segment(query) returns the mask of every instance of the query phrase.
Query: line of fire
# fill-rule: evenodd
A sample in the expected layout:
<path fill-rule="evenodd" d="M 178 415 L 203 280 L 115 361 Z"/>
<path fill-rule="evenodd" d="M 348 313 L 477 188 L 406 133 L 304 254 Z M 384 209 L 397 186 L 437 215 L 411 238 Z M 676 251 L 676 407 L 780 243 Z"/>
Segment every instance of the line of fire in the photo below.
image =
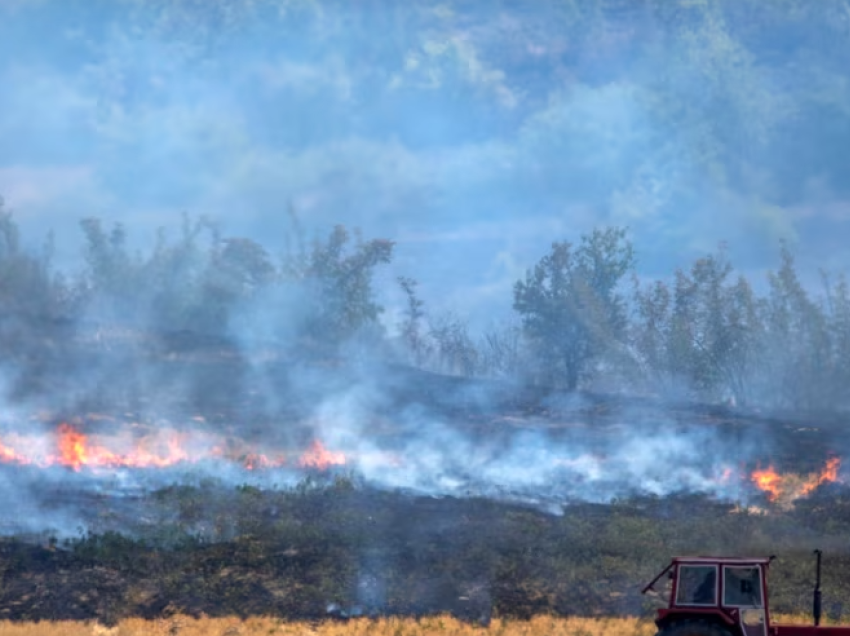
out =
<path fill-rule="evenodd" d="M 209 435 L 193 436 L 189 433 L 174 431 L 134 439 L 127 436 L 87 435 L 72 424 L 61 422 L 51 434 L 44 436 L 9 434 L 0 440 L 0 463 L 41 466 L 63 466 L 74 471 L 128 468 L 152 470 L 207 461 L 219 461 L 240 466 L 247 471 L 259 471 L 285 467 L 304 470 L 325 471 L 340 467 L 355 468 L 359 459 L 356 453 L 329 449 L 320 439 L 314 439 L 307 447 L 297 451 L 260 451 L 245 444 Z M 769 502 L 784 505 L 811 494 L 822 484 L 842 483 L 840 456 L 828 457 L 822 469 L 811 473 L 780 472 L 772 465 L 747 470 L 742 467 L 724 466 L 709 480 L 718 486 L 750 487 L 763 493 Z M 405 460 L 396 453 L 388 453 L 376 459 L 388 467 L 400 466 Z M 566 466 L 576 465 L 576 460 L 555 458 L 554 463 Z M 604 464 L 604 459 L 595 458 L 597 462 Z"/>

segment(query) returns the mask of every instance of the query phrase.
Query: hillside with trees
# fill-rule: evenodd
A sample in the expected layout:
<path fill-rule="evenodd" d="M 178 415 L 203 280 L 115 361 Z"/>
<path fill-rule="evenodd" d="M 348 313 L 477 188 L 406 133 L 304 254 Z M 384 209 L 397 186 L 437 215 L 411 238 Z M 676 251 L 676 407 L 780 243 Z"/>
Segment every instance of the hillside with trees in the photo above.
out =
<path fill-rule="evenodd" d="M 780 410 L 839 411 L 848 408 L 850 372 L 850 291 L 845 273 L 823 273 L 824 291 L 816 296 L 802 286 L 791 249 L 784 243 L 777 246 L 777 267 L 767 274 L 767 293 L 757 294 L 751 281 L 736 272 L 723 247 L 663 280 L 639 280 L 634 269 L 641 256 L 625 228 L 598 228 L 575 243 L 557 240 L 514 286 L 512 299 L 517 321 L 484 333 L 471 333 L 462 316 L 428 313 L 428 301 L 418 296 L 416 279 L 404 276 L 397 281 L 405 301 L 400 324 L 386 325 L 381 290 L 374 287 L 375 272 L 392 260 L 394 243 L 386 239 L 366 239 L 339 225 L 328 236 L 308 240 L 294 217 L 288 251 L 276 252 L 250 238 L 223 236 L 211 220 L 185 218 L 173 239 L 165 227 L 157 234 L 155 247 L 146 253 L 129 249 L 126 229 L 118 223 L 108 230 L 99 219 L 87 218 L 79 223 L 86 242 L 81 268 L 71 273 L 51 267 L 49 248 L 39 254 L 24 250 L 11 212 L 2 211 L 2 357 L 13 397 L 49 396 L 49 387 L 70 368 L 82 368 L 85 360 L 99 360 L 86 374 L 111 373 L 113 356 L 135 368 L 152 358 L 194 351 L 247 357 L 261 349 L 295 363 L 366 358 L 455 376 L 506 380 L 518 389 L 531 386 L 553 391 L 590 390 Z"/>

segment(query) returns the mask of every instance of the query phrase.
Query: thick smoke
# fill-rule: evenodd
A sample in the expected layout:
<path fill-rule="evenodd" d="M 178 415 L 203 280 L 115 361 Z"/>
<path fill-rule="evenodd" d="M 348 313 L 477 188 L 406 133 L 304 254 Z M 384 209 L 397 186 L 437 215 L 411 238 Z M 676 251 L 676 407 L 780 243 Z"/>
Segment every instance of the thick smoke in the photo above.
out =
<path fill-rule="evenodd" d="M 163 418 L 146 423 L 92 414 L 76 422 L 73 431 L 86 431 L 86 438 L 70 449 L 67 425 L 32 421 L 22 428 L 22 413 L 7 417 L 1 437 L 5 466 L 1 466 L 3 502 L 22 513 L 7 521 L 7 532 L 52 530 L 62 535 L 83 528 L 113 527 L 90 509 L 102 505 L 111 510 L 111 523 L 126 532 L 134 527 L 138 499 L 172 484 L 199 485 L 211 480 L 226 488 L 249 485 L 265 489 L 293 488 L 311 474 L 325 480 L 341 475 L 363 486 L 421 496 L 481 497 L 528 504 L 559 515 L 574 501 L 607 503 L 616 498 L 650 494 L 701 493 L 723 500 L 745 503 L 764 499 L 750 480 L 749 470 L 773 451 L 758 431 L 735 435 L 703 422 L 678 423 L 661 409 L 625 407 L 606 417 L 593 416 L 593 404 L 574 404 L 572 409 L 543 416 L 527 416 L 507 411 L 498 402 L 503 385 L 475 390 L 441 387 L 446 392 L 434 400 L 405 404 L 399 400 L 398 390 L 428 391 L 435 376 L 371 364 L 364 380 L 334 372 L 313 372 L 311 394 L 318 400 L 291 420 L 252 426 L 250 419 L 217 427 L 199 417 L 183 420 Z M 326 391 L 331 384 L 346 385 L 335 393 Z M 321 459 L 310 445 L 322 444 Z M 290 397 L 306 395 L 300 385 Z"/>
<path fill-rule="evenodd" d="M 777 238 L 798 243 L 804 263 L 833 270 L 846 268 L 845 131 L 841 105 L 846 103 L 840 9 L 723 3 L 580 2 L 570 11 L 555 1 L 495 10 L 484 1 L 453 8 L 424 0 L 399 7 L 360 7 L 330 0 L 323 3 L 256 2 L 152 3 L 127 0 L 113 5 L 54 6 L 54 2 L 4 3 L 0 77 L 9 90 L 0 119 L 0 189 L 34 239 L 50 226 L 64 237 L 72 236 L 79 216 L 105 216 L 127 222 L 144 239 L 184 210 L 225 218 L 228 233 L 263 238 L 283 234 L 286 202 L 290 201 L 323 231 L 339 221 L 399 241 L 397 273 L 420 277 L 425 295 L 484 324 L 494 312 L 505 313 L 510 286 L 555 238 L 587 231 L 601 223 L 630 225 L 644 249 L 643 274 L 661 277 L 726 240 L 739 268 L 755 274 L 774 261 Z M 57 246 L 63 263 L 74 262 L 75 245 L 68 239 Z M 788 68 L 811 68 L 804 81 L 787 81 Z"/>
<path fill-rule="evenodd" d="M 370 486 L 432 496 L 489 497 L 535 504 L 557 513 L 571 502 L 686 491 L 745 502 L 757 496 L 749 472 L 779 450 L 763 428 L 731 432 L 689 412 L 626 403 L 603 416 L 593 401 L 543 407 L 507 381 L 466 382 L 404 367 L 389 342 L 400 304 L 388 289 L 398 274 L 416 276 L 434 310 L 456 309 L 477 326 L 508 313 L 512 286 L 556 239 L 569 239 L 604 222 L 632 226 L 644 276 L 663 276 L 725 239 L 739 267 L 761 276 L 780 238 L 799 243 L 804 258 L 834 270 L 850 260 L 840 238 L 847 235 L 845 75 L 833 41 L 844 37 L 829 9 L 797 19 L 766 3 L 687 3 L 578 3 L 571 14 L 555 2 L 496 12 L 485 2 L 456 7 L 430 2 L 355 8 L 345 3 L 209 2 L 146 3 L 127 0 L 116 5 L 14 2 L 0 7 L 0 75 L 8 97 L 0 108 L 0 188 L 27 233 L 21 240 L 6 222 L 2 245 L 5 313 L 0 321 L 6 406 L 0 442 L 35 463 L 4 456 L 0 496 L 19 513 L 6 530 L 89 526 L 99 496 L 127 500 L 174 482 L 291 487 L 311 472 L 297 460 L 317 441 L 346 460 L 327 469 Z M 337 222 L 395 242 L 393 260 L 373 276 L 375 302 L 389 305 L 381 320 L 361 320 L 329 346 L 322 339 L 339 326 L 319 311 L 323 291 L 303 268 L 289 285 L 268 285 L 291 223 L 288 202 L 323 241 Z M 166 467 L 54 465 L 61 423 L 74 424 L 89 442 L 125 459 L 143 439 L 162 452 L 175 435 L 186 458 Z M 782 47 L 745 11 L 759 8 L 767 24 L 782 23 L 811 45 Z M 150 237 L 183 211 L 219 218 L 220 225 L 189 222 L 165 243 Z M 24 247 L 51 228 L 57 239 L 46 256 L 30 258 Z M 801 85 L 784 77 L 800 61 L 820 68 Z M 80 240 L 76 222 L 92 215 L 105 221 Z M 257 456 L 287 458 L 278 465 L 250 464 Z M 43 274 L 54 266 L 66 274 L 63 284 Z"/>

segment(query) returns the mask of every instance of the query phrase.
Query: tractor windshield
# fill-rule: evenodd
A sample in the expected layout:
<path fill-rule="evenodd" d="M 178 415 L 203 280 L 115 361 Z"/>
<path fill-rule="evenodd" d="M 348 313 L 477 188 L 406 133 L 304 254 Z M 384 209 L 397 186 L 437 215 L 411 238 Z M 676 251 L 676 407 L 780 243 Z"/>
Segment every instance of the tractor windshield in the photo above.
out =
<path fill-rule="evenodd" d="M 678 575 L 676 601 L 676 605 L 717 605 L 717 567 L 713 565 L 689 565 L 683 564 L 678 566 Z"/>
<path fill-rule="evenodd" d="M 730 607 L 762 607 L 762 595 L 760 575 L 760 568 L 753 566 L 724 566 L 724 605 Z"/>

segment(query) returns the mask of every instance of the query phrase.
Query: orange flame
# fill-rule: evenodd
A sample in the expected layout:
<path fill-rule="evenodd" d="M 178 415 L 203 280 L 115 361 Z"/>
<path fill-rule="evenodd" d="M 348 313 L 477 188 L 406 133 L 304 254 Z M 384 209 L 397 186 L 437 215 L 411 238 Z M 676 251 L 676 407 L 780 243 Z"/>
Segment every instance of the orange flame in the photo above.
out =
<path fill-rule="evenodd" d="M 346 461 L 345 455 L 340 452 L 332 452 L 327 450 L 319 440 L 315 440 L 310 447 L 299 459 L 298 465 L 304 468 L 314 468 L 324 470 L 333 465 L 344 465 Z"/>
<path fill-rule="evenodd" d="M 55 441 L 33 435 L 9 433 L 0 442 L 0 463 L 19 464 L 34 464 L 39 466 L 58 465 L 77 471 L 85 467 L 142 467 L 161 468 L 179 463 L 216 459 L 235 463 L 250 471 L 272 469 L 285 465 L 306 469 L 326 470 L 333 466 L 346 465 L 352 459 L 341 452 L 329 451 L 318 438 L 298 458 L 291 461 L 283 453 L 262 454 L 239 440 L 202 431 L 181 433 L 172 429 L 156 430 L 155 434 L 129 437 L 124 433 L 117 435 L 87 435 L 70 423 L 62 423 L 57 428 Z M 822 484 L 840 481 L 840 457 L 830 457 L 820 472 L 804 475 L 778 472 L 771 464 L 766 469 L 758 468 L 749 475 L 749 480 L 773 502 L 783 506 L 812 493 Z M 718 484 L 728 484 L 734 481 L 747 479 L 747 472 L 742 468 L 739 472 L 728 466 L 717 469 L 712 481 Z M 401 465 L 402 459 L 392 454 L 379 452 L 357 456 L 357 461 L 395 466 Z M 591 470 L 599 470 L 602 459 L 591 455 L 568 460 L 556 460 L 559 464 Z M 191 446 L 185 443 L 191 438 Z"/>
<path fill-rule="evenodd" d="M 48 451 L 43 440 L 37 436 L 10 434 L 11 442 L 4 437 L 6 443 L 0 442 L 0 463 L 31 464 L 42 466 L 61 465 L 78 472 L 81 468 L 111 467 L 162 468 L 182 462 L 195 462 L 207 459 L 217 459 L 240 464 L 247 470 L 273 469 L 286 465 L 289 461 L 284 453 L 266 454 L 255 451 L 240 441 L 204 433 L 193 441 L 191 454 L 183 444 L 191 433 L 160 431 L 155 435 L 132 440 L 122 436 L 88 436 L 70 423 L 61 423 L 56 430 L 55 451 Z M 303 454 L 297 462 L 297 467 L 324 470 L 331 466 L 346 464 L 344 453 L 328 451 L 317 439 Z M 28 448 L 32 452 L 25 454 L 17 452 L 16 448 Z"/>
<path fill-rule="evenodd" d="M 249 453 L 244 457 L 243 466 L 248 470 L 278 467 L 284 465 L 286 462 L 285 458 L 281 456 L 274 459 L 268 458 L 265 454 Z"/>
<path fill-rule="evenodd" d="M 12 448 L 0 442 L 0 461 L 7 463 L 30 464 L 31 460 L 25 456 L 18 453 Z"/>
<path fill-rule="evenodd" d="M 61 423 L 58 429 L 59 438 L 58 443 L 60 455 L 58 459 L 61 464 L 71 467 L 77 472 L 82 465 L 88 463 L 88 456 L 86 436 L 79 432 L 70 425 L 65 423 Z"/>
<path fill-rule="evenodd" d="M 830 482 L 836 482 L 838 479 L 838 474 L 840 467 L 840 457 L 833 457 L 828 460 L 824 469 L 816 476 L 805 483 L 802 488 L 802 494 L 807 495 L 814 491 L 819 485 Z"/>
<path fill-rule="evenodd" d="M 87 436 L 69 424 L 63 422 L 58 429 L 59 456 L 49 458 L 47 463 L 57 463 L 71 468 L 77 471 L 82 467 L 165 467 L 181 462 L 196 461 L 203 456 L 212 457 L 220 457 L 241 463 L 246 470 L 253 470 L 280 467 L 286 463 L 286 458 L 282 455 L 271 457 L 261 453 L 237 451 L 231 448 L 229 453 L 220 446 L 213 446 L 200 456 L 192 457 L 182 448 L 180 436 L 174 435 L 168 440 L 166 452 L 158 454 L 137 446 L 125 454 L 120 454 L 92 442 Z M 298 467 L 325 470 L 334 465 L 343 465 L 347 462 L 344 453 L 328 451 L 318 439 L 303 453 L 298 462 Z M 6 458 L 0 446 L 0 462 Z"/>
<path fill-rule="evenodd" d="M 94 467 L 165 467 L 183 461 L 189 461 L 189 455 L 182 449 L 180 437 L 174 435 L 167 441 L 167 452 L 163 455 L 156 454 L 142 447 L 134 448 L 131 452 L 124 455 L 119 454 L 99 445 L 92 445 L 87 436 L 69 424 L 63 423 L 58 428 L 58 438 L 59 456 L 52 459 L 57 463 L 70 467 L 77 471 L 83 466 Z"/>
<path fill-rule="evenodd" d="M 769 500 L 774 501 L 779 498 L 783 491 L 782 486 L 783 478 L 775 470 L 771 464 L 766 470 L 757 470 L 752 473 L 752 480 L 760 490 L 767 492 Z"/>
<path fill-rule="evenodd" d="M 752 482 L 761 490 L 767 494 L 769 500 L 775 502 L 779 501 L 787 503 L 810 494 L 822 484 L 839 481 L 840 457 L 833 457 L 827 460 L 826 465 L 819 473 L 813 473 L 807 476 L 801 476 L 793 473 L 779 474 L 771 464 L 767 469 L 753 471 L 751 478 Z"/>
<path fill-rule="evenodd" d="M 727 466 L 722 469 L 720 473 L 715 479 L 716 483 L 721 484 L 729 484 L 732 480 L 735 471 L 730 467 Z"/>

